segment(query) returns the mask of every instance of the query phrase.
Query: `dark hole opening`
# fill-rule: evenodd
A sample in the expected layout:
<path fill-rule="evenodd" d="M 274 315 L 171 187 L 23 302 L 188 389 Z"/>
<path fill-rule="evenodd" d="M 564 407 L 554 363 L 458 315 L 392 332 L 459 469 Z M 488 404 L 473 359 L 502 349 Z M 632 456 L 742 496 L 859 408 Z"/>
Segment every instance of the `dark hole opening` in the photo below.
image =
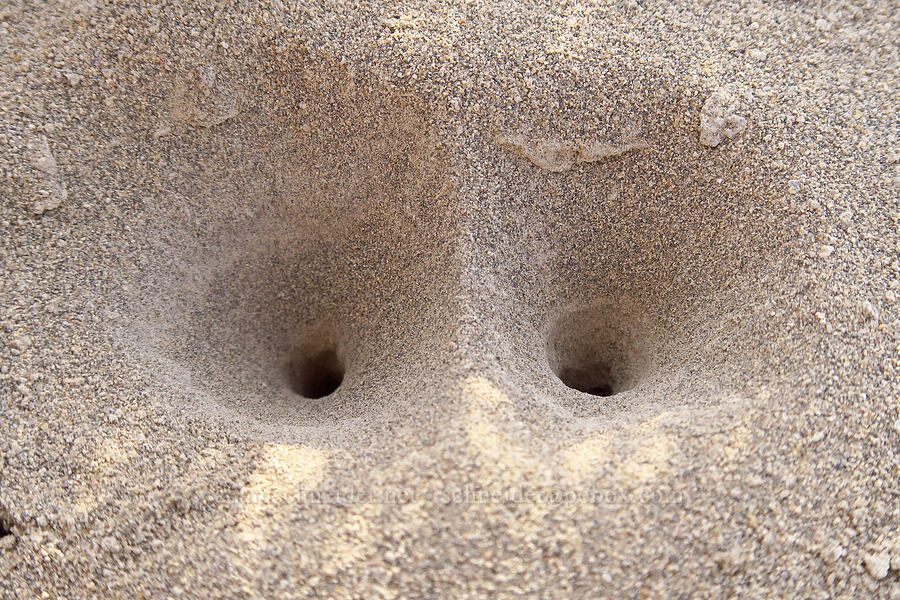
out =
<path fill-rule="evenodd" d="M 611 396 L 617 393 L 616 386 L 609 373 L 609 369 L 601 365 L 590 368 L 570 369 L 566 369 L 559 373 L 559 377 L 567 386 L 582 392 L 602 397 L 606 397 Z"/>
<path fill-rule="evenodd" d="M 601 384 L 596 386 L 590 387 L 581 391 L 594 395 L 598 396 L 607 397 L 615 394 L 611 386 L 607 384 Z"/>
<path fill-rule="evenodd" d="M 317 399 L 330 395 L 338 389 L 344 379 L 344 367 L 335 349 L 328 349 L 312 354 L 302 354 L 291 359 L 287 364 L 286 371 L 289 387 L 296 393 L 306 398 Z"/>
<path fill-rule="evenodd" d="M 0 539 L 13 534 L 10 522 L 4 517 L 0 516 Z"/>

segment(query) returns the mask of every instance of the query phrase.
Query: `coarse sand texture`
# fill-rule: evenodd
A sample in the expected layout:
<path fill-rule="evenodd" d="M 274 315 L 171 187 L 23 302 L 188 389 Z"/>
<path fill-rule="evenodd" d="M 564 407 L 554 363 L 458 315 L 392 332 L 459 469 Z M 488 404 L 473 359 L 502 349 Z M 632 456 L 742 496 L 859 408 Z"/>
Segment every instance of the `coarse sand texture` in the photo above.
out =
<path fill-rule="evenodd" d="M 155 3 L 123 1 L 0 5 L 0 598 L 775 598 L 900 600 L 900 114 L 900 13 L 892 3 L 632 2 L 462 2 Z"/>

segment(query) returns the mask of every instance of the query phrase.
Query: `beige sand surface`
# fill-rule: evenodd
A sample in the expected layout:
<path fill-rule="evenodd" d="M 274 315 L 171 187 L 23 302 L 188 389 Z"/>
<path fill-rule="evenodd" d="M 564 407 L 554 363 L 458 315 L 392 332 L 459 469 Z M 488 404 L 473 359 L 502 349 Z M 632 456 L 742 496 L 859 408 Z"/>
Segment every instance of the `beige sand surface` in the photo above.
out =
<path fill-rule="evenodd" d="M 211 3 L 174 0 L 160 4 L 133 2 L 2 3 L 0 22 L 0 598 L 900 598 L 900 110 L 900 12 L 895 3 L 572 1 Z"/>

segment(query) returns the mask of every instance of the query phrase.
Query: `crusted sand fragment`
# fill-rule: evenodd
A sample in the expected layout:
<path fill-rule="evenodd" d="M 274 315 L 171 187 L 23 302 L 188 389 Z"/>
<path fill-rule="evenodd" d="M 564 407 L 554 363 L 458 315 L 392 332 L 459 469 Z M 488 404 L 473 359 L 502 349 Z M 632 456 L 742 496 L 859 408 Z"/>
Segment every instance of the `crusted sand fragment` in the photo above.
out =
<path fill-rule="evenodd" d="M 713 93 L 704 103 L 700 116 L 700 144 L 709 147 L 716 147 L 726 139 L 733 139 L 746 128 L 746 119 L 734 113 L 725 96 L 719 93 Z"/>
<path fill-rule="evenodd" d="M 59 172 L 59 168 L 56 159 L 51 150 L 46 136 L 42 135 L 29 144 L 28 150 L 33 167 L 40 172 L 42 180 L 39 198 L 31 205 L 31 212 L 36 215 L 58 208 L 67 198 L 67 190 Z"/>
<path fill-rule="evenodd" d="M 503 146 L 509 148 L 517 154 L 526 158 L 535 165 L 543 169 L 553 172 L 562 172 L 570 169 L 577 164 L 594 162 L 604 159 L 621 155 L 627 152 L 648 147 L 647 143 L 638 139 L 623 143 L 614 143 L 598 141 L 585 142 L 581 141 L 550 139 L 532 139 L 523 135 L 515 134 L 499 137 L 498 142 Z"/>

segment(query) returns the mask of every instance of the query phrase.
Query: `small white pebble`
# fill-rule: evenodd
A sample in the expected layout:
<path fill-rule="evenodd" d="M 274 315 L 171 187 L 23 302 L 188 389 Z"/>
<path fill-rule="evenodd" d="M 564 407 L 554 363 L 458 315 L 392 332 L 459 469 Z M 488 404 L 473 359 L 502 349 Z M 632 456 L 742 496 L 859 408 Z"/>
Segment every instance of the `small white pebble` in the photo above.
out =
<path fill-rule="evenodd" d="M 878 320 L 879 315 L 877 309 L 867 299 L 861 302 L 859 307 L 861 312 L 866 319 L 873 320 Z"/>
<path fill-rule="evenodd" d="M 102 549 L 107 552 L 113 553 L 117 553 L 121 550 L 121 546 L 119 542 L 115 538 L 111 536 L 107 536 L 102 539 L 100 544 Z"/>
<path fill-rule="evenodd" d="M 163 137 L 167 136 L 172 133 L 172 128 L 167 124 L 161 124 L 152 134 L 153 139 L 159 139 Z"/>
<path fill-rule="evenodd" d="M 891 561 L 890 556 L 886 553 L 882 552 L 880 553 L 869 554 L 864 557 L 864 564 L 870 575 L 874 578 L 879 580 L 883 579 L 887 576 L 891 566 Z"/>
<path fill-rule="evenodd" d="M 821 441 L 825 438 L 825 432 L 823 431 L 818 431 L 811 437 L 810 441 L 813 443 L 817 443 Z"/>
<path fill-rule="evenodd" d="M 767 53 L 759 49 L 753 49 L 749 50 L 747 54 L 751 59 L 760 61 L 764 61 L 767 57 Z"/>
<path fill-rule="evenodd" d="M 850 210 L 845 210 L 838 216 L 838 220 L 844 225 L 848 227 L 853 224 L 853 214 Z"/>
<path fill-rule="evenodd" d="M 821 558 L 829 563 L 833 563 L 840 559 L 844 554 L 845 550 L 839 543 L 831 543 L 819 552 Z"/>
<path fill-rule="evenodd" d="M 27 336 L 16 336 L 12 341 L 12 346 L 19 351 L 23 351 L 27 349 L 31 344 L 31 339 Z"/>

